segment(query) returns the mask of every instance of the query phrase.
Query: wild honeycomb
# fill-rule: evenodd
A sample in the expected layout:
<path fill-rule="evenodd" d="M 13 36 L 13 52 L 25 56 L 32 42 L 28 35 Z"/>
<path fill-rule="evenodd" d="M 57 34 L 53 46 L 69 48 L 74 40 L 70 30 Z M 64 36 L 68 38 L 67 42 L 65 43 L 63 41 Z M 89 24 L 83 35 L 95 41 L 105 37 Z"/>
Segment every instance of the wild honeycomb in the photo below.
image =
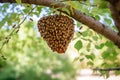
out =
<path fill-rule="evenodd" d="M 52 15 L 50 16 L 42 17 L 38 22 L 38 28 L 41 35 L 42 38 L 43 36 L 43 38 L 47 43 L 50 48 L 54 51 L 58 52 L 59 54 L 61 53 L 65 53 L 66 50 L 70 42 L 73 37 L 74 33 L 74 21 L 70 18 L 68 16 L 60 15 Z"/>

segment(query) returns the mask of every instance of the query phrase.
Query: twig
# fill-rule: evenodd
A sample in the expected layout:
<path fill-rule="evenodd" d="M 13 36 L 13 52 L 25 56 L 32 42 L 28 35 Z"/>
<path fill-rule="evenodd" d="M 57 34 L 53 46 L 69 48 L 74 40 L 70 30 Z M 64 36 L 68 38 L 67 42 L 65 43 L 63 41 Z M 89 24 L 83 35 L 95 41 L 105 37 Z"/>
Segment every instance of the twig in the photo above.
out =
<path fill-rule="evenodd" d="M 9 36 L 13 34 L 16 29 L 19 30 L 20 27 L 23 22 L 24 24 L 24 22 L 26 19 L 32 12 L 37 6 L 35 6 L 35 7 L 31 9 L 31 10 L 25 17 L 17 26 L 18 27 L 15 27 L 11 33 L 10 32 Z"/>
<path fill-rule="evenodd" d="M 5 56 L 3 55 L 2 50 L 5 44 L 7 44 L 9 41 L 14 32 L 18 33 L 17 32 L 19 31 L 20 27 L 24 22 L 27 18 L 37 6 L 35 6 L 35 7 L 31 9 L 31 10 L 25 17 L 17 26 L 16 28 L 16 25 L 13 25 L 13 29 L 8 36 L 6 36 L 4 41 L 1 47 L 0 48 L 0 54 L 3 59 L 6 60 Z"/>
<path fill-rule="evenodd" d="M 118 70 L 116 71 L 120 70 L 120 67 L 115 67 L 117 68 L 102 68 L 104 69 L 100 68 L 96 68 L 92 70 L 101 71 L 113 71 Z"/>

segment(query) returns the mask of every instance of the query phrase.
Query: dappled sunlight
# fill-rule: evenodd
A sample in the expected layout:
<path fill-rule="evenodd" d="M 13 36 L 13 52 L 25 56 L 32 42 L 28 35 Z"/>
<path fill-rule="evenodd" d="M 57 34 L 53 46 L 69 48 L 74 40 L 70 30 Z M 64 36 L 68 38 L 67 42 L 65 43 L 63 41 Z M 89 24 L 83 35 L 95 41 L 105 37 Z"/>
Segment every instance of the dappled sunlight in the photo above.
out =
<path fill-rule="evenodd" d="M 0 77 L 0 79 L 8 80 L 6 78 L 10 79 L 11 77 L 16 79 L 27 80 L 34 80 L 32 79 L 41 80 L 64 80 L 91 80 L 105 80 L 105 78 L 101 77 L 98 74 L 97 77 L 95 73 L 95 76 L 92 70 L 89 70 L 91 69 L 99 66 L 103 63 L 104 59 L 100 56 L 102 51 L 103 52 L 108 48 L 106 47 L 102 48 L 101 50 L 99 49 L 93 49 L 96 47 L 93 45 L 88 46 L 89 42 L 90 44 L 89 40 L 85 40 L 85 42 L 82 38 L 84 37 L 76 38 L 77 36 L 81 36 L 76 33 L 74 38 L 70 43 L 66 52 L 67 53 L 62 54 L 58 54 L 50 49 L 46 43 L 42 38 L 38 37 L 36 30 L 28 27 L 34 23 L 29 24 L 26 22 L 22 27 L 18 34 L 19 35 L 14 35 L 9 44 L 9 45 L 4 48 L 4 51 L 7 55 L 8 60 L 7 65 L 3 65 L 0 75 L 4 75 L 5 76 Z M 82 49 L 81 47 L 78 51 L 74 46 L 78 40 L 82 41 Z M 110 80 L 113 78 L 115 79 L 113 74 L 111 77 L 107 79 Z M 96 41 L 93 41 L 92 43 L 97 44 L 99 41 L 96 43 Z M 107 63 L 111 64 L 111 61 L 108 60 Z M 6 75 L 7 74 L 12 74 L 12 77 L 11 75 L 7 76 Z M 9 68 L 9 73 L 5 71 L 8 71 Z M 23 27 L 26 25 L 27 25 L 27 27 Z M 89 69 L 85 69 L 85 68 L 89 68 Z M 103 55 L 103 56 L 107 57 L 104 55 Z M 117 56 L 118 58 L 120 57 L 118 56 Z M 105 41 L 104 39 L 103 42 Z M 93 65 L 94 63 L 94 67 Z"/>
<path fill-rule="evenodd" d="M 18 53 L 17 52 L 16 58 L 17 56 L 19 65 L 24 66 L 30 65 L 29 64 L 28 62 L 30 61 L 30 58 L 24 54 Z"/>
<path fill-rule="evenodd" d="M 19 33 L 18 31 L 19 39 L 20 40 L 25 40 L 26 39 L 26 35 L 23 29 L 20 29 Z"/>
<path fill-rule="evenodd" d="M 60 13 L 55 9 L 47 7 L 36 5 L 22 4 L 0 4 L 0 11 L 1 9 L 0 15 L 1 19 L 0 20 L 1 21 L 0 26 L 0 53 L 3 57 L 0 57 L 0 80 L 120 80 L 120 76 L 114 76 L 120 74 L 120 71 L 93 71 L 94 69 L 115 68 L 120 66 L 120 50 L 116 45 L 115 47 L 114 43 L 107 39 L 103 36 L 97 33 L 91 29 L 90 28 L 94 27 L 96 31 L 98 29 L 93 26 L 89 28 L 85 25 L 73 19 L 75 22 L 75 28 L 74 36 L 71 41 L 64 54 L 59 54 L 51 49 L 47 44 L 46 42 L 41 36 L 37 26 L 38 24 L 38 20 L 44 16 L 52 15 L 57 14 L 57 15 L 61 14 L 62 15 L 67 16 L 66 14 Z M 97 0 L 95 2 L 97 6 L 93 7 L 94 0 L 90 0 L 90 4 L 88 0 L 87 2 L 86 0 L 85 4 L 74 1 L 72 2 L 68 1 L 64 3 L 73 6 L 71 7 L 70 6 L 71 11 L 70 13 L 74 13 L 73 12 L 72 8 L 73 7 L 83 12 L 83 16 L 90 15 L 93 20 L 97 20 L 109 26 L 116 31 L 117 31 L 110 15 L 108 9 L 98 8 L 102 3 L 98 3 L 97 4 Z M 59 42 L 58 41 L 64 40 L 62 35 L 66 36 L 65 35 L 68 27 L 66 27 L 64 34 L 59 35 L 61 38 L 56 39 L 53 41 L 53 38 L 50 39 L 52 45 L 53 43 L 56 49 L 56 46 Z M 58 30 L 57 35 L 60 31 L 61 34 L 62 28 L 61 29 L 56 25 L 60 25 L 55 23 Z M 99 32 L 105 31 L 104 28 L 105 25 L 102 25 L 103 29 Z M 48 22 L 46 21 L 45 20 L 46 23 L 42 24 L 44 30 L 44 25 Z M 64 8 L 66 12 L 70 11 L 66 9 L 68 8 Z M 58 45 L 58 50 L 62 50 Z M 3 56 L 5 56 L 7 60 L 4 60 Z M 67 43 L 68 38 L 66 38 L 66 40 L 65 44 Z M 52 23 L 52 24 L 50 28 L 55 25 Z M 64 45 L 61 45 L 64 50 Z M 61 24 L 64 28 L 65 25 Z M 51 23 L 47 25 L 49 27 Z M 57 20 L 59 19 L 56 15 Z M 70 33 L 68 36 L 71 37 Z M 58 42 L 56 45 L 55 41 Z M 100 2 L 100 0 L 98 0 L 98 2 Z M 65 22 L 61 20 L 63 23 Z M 52 21 L 51 18 L 49 19 Z M 23 20 L 23 23 L 19 23 L 22 22 Z M 31 11 L 30 13 L 28 12 Z M 80 18 L 83 19 L 85 18 Z M 107 77 L 109 78 L 104 78 Z"/>
<path fill-rule="evenodd" d="M 101 76 L 97 73 L 92 73 L 94 72 L 90 69 L 80 69 L 82 70 L 78 70 L 77 73 L 76 80 L 119 80 L 120 78 L 120 76 L 115 76 L 114 74 L 110 74 L 112 75 L 108 78 L 104 78 L 106 77 Z"/>

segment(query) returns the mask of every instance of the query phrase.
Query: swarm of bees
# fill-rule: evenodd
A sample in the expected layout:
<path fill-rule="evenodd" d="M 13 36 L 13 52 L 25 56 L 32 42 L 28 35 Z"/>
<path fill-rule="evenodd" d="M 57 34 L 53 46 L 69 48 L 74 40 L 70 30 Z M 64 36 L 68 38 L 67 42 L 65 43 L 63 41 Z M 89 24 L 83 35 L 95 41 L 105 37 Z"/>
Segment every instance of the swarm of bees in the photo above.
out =
<path fill-rule="evenodd" d="M 68 16 L 60 15 L 59 15 L 55 14 L 57 15 L 52 15 L 44 17 L 41 18 L 38 22 L 38 28 L 41 35 L 42 38 L 43 36 L 43 38 L 47 43 L 50 48 L 54 51 L 58 52 L 59 54 L 64 53 L 65 53 L 66 50 L 70 42 L 73 37 L 74 33 L 74 21 L 70 18 Z"/>

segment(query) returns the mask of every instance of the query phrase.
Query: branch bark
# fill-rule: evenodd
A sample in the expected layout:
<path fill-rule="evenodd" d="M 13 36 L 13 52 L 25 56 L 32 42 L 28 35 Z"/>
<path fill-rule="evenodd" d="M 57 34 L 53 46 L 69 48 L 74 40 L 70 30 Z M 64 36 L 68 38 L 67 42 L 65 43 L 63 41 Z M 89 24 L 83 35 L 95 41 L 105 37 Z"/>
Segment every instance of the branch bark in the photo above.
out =
<path fill-rule="evenodd" d="M 120 48 L 120 37 L 117 32 L 113 31 L 112 29 L 107 26 L 103 24 L 91 17 L 86 15 L 86 14 L 79 11 L 73 8 L 73 14 L 68 14 L 67 12 L 63 11 L 64 13 L 70 16 L 80 22 L 86 25 L 90 28 L 97 32 L 98 33 L 102 34 L 104 36 L 110 40 L 114 43 Z M 20 0 L 23 2 L 21 3 L 33 4 L 46 6 L 50 7 L 54 8 L 60 8 L 65 7 L 70 11 L 72 12 L 69 5 L 64 4 L 60 2 L 60 3 L 55 4 L 54 7 L 53 6 L 52 4 L 56 2 L 53 0 Z M 13 0 L 0 0 L 0 2 L 4 3 L 8 2 L 9 3 L 14 3 L 17 1 Z"/>
<path fill-rule="evenodd" d="M 114 70 L 119 71 L 120 69 L 119 67 L 118 67 L 114 68 L 96 68 L 92 70 L 101 71 L 116 71 Z"/>
<path fill-rule="evenodd" d="M 113 19 L 114 19 L 114 22 L 119 32 L 118 35 L 119 33 L 119 37 L 120 35 L 120 0 L 108 0 L 110 3 L 110 7 L 109 7 L 111 11 Z"/>

